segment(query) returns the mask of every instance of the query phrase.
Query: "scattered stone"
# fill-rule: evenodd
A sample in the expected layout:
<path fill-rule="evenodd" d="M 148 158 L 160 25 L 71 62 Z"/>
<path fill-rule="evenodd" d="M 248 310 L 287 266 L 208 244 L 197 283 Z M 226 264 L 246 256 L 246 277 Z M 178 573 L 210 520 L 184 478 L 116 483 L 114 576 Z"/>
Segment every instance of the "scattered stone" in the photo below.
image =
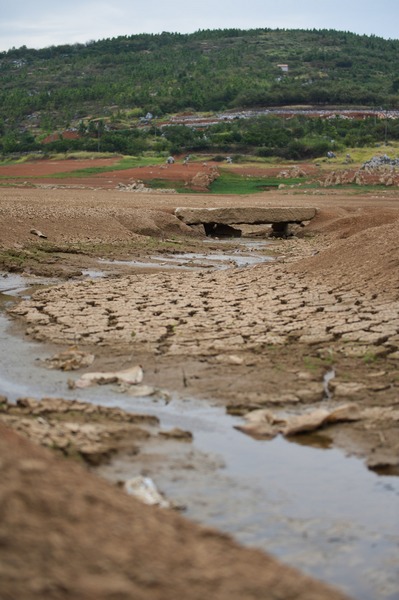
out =
<path fill-rule="evenodd" d="M 152 479 L 148 477 L 138 476 L 128 480 L 124 484 L 124 489 L 128 494 L 133 496 L 145 504 L 153 506 L 158 506 L 161 508 L 171 508 L 171 503 L 167 500 L 164 497 L 158 490 Z"/>
<path fill-rule="evenodd" d="M 78 380 L 73 383 L 73 387 L 80 388 L 85 388 L 95 384 L 103 385 L 113 383 L 119 383 L 131 385 L 135 385 L 142 382 L 143 378 L 143 371 L 142 366 L 138 365 L 125 370 L 112 372 L 95 372 L 83 374 Z"/>
<path fill-rule="evenodd" d="M 388 155 L 384 154 L 383 156 L 375 156 L 370 159 L 362 164 L 361 169 L 370 169 L 370 168 L 374 169 L 379 167 L 389 165 L 387 166 L 399 167 L 399 159 L 391 159 Z"/>
<path fill-rule="evenodd" d="M 377 472 L 395 475 L 399 475 L 399 460 L 398 456 L 394 456 L 391 451 L 377 450 L 367 459 L 366 463 L 368 468 Z"/>
<path fill-rule="evenodd" d="M 331 381 L 329 385 L 333 393 L 335 398 L 350 398 L 356 396 L 361 392 L 362 392 L 366 389 L 366 385 L 361 383 L 353 382 L 347 382 Z"/>
<path fill-rule="evenodd" d="M 248 423 L 235 428 L 256 438 L 265 439 L 270 439 L 281 433 L 287 437 L 303 433 L 311 432 L 327 425 L 345 421 L 356 421 L 362 418 L 358 406 L 355 404 L 346 404 L 333 409 L 325 408 L 319 408 L 297 415 L 278 415 L 267 409 L 255 410 L 244 416 Z"/>
<path fill-rule="evenodd" d="M 82 459 L 91 465 L 96 465 L 109 460 L 112 455 L 119 452 L 138 453 L 137 442 L 141 441 L 150 437 L 149 431 L 135 425 L 137 415 L 131 415 L 117 409 L 108 409 L 91 405 L 92 410 L 86 410 L 87 404 L 54 399 L 47 399 L 43 401 L 44 407 L 40 407 L 41 402 L 30 399 L 20 399 L 16 405 L 9 405 L 1 407 L 0 420 L 5 424 L 36 443 L 40 444 L 71 458 Z M 38 465 L 28 463 L 25 468 L 38 470 Z M 148 417 L 148 424 L 157 424 L 157 420 L 152 417 Z M 45 414 L 46 418 L 38 417 L 38 414 Z M 57 403 L 60 410 L 56 411 Z M 69 410 L 65 405 L 69 404 Z"/>
<path fill-rule="evenodd" d="M 306 177 L 306 172 L 298 167 L 299 166 L 293 166 L 293 167 L 286 169 L 283 170 L 278 173 L 277 178 L 284 179 L 297 178 L 301 178 Z M 281 184 L 279 185 L 283 185 L 285 184 Z"/>
<path fill-rule="evenodd" d="M 133 387 L 129 387 L 128 392 L 130 396 L 135 397 L 143 397 L 152 396 L 156 394 L 159 390 L 156 388 L 152 386 L 144 385 L 137 385 Z"/>
<path fill-rule="evenodd" d="M 236 429 L 245 433 L 257 439 L 273 439 L 279 432 L 279 428 L 276 427 L 275 415 L 269 409 L 260 409 L 247 413 L 244 418 L 247 420 L 247 424 L 235 426 Z"/>
<path fill-rule="evenodd" d="M 159 432 L 159 436 L 160 436 L 167 439 L 173 439 L 183 441 L 187 441 L 191 442 L 193 438 L 192 432 L 186 431 L 176 427 L 168 431 L 161 431 Z"/>
<path fill-rule="evenodd" d="M 95 356 L 92 354 L 78 350 L 75 346 L 56 354 L 50 358 L 44 359 L 45 366 L 50 369 L 58 369 L 66 371 L 76 370 L 90 366 L 94 362 Z"/>
<path fill-rule="evenodd" d="M 367 374 L 367 377 L 370 378 L 376 378 L 383 377 L 386 375 L 386 371 L 385 370 L 382 370 L 378 371 L 374 371 Z"/>
<path fill-rule="evenodd" d="M 121 182 L 116 186 L 116 190 L 124 192 L 128 192 L 160 194 L 175 194 L 178 192 L 174 189 L 158 188 L 152 188 L 146 187 L 142 181 L 134 181 L 129 184 L 125 184 Z"/>
<path fill-rule="evenodd" d="M 30 233 L 39 237 L 40 238 L 48 239 L 47 238 L 47 236 L 40 231 L 36 229 L 32 229 L 31 228 Z"/>
<path fill-rule="evenodd" d="M 331 410 L 322 408 L 301 415 L 292 417 L 287 419 L 285 427 L 282 432 L 285 436 L 289 436 L 316 430 L 325 425 L 346 421 L 356 421 L 360 419 L 360 413 L 357 405 L 353 404 L 347 404 Z"/>
<path fill-rule="evenodd" d="M 245 362 L 243 358 L 236 355 L 226 355 L 222 354 L 215 357 L 215 361 L 218 363 L 230 365 L 241 365 Z"/>
<path fill-rule="evenodd" d="M 295 391 L 296 396 L 298 397 L 301 402 L 310 403 L 314 403 L 323 400 L 325 393 L 324 385 L 322 383 L 314 382 L 309 382 L 307 386 L 304 388 L 299 389 Z"/>

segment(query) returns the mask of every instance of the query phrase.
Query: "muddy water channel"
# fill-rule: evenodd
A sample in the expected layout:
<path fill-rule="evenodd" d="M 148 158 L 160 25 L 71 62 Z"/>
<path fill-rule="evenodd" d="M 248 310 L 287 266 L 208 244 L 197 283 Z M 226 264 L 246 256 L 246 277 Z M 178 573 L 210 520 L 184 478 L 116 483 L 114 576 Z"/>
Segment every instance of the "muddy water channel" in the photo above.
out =
<path fill-rule="evenodd" d="M 11 334 L 9 321 L 3 314 L 0 318 L 0 393 L 13 400 L 26 395 L 38 398 L 54 396 L 87 401 L 106 406 L 117 406 L 128 411 L 157 415 L 164 429 L 178 427 L 193 433 L 192 443 L 152 441 L 145 445 L 138 456 L 127 458 L 122 456 L 109 465 L 99 467 L 96 472 L 112 481 L 125 480 L 140 474 L 151 477 L 169 500 L 185 508 L 184 513 L 188 518 L 217 528 L 231 534 L 243 544 L 260 547 L 317 578 L 339 586 L 354 598 L 361 600 L 399 599 L 399 477 L 380 476 L 368 470 L 361 461 L 327 446 L 321 437 L 301 436 L 301 445 L 279 437 L 271 441 L 256 441 L 235 429 L 242 419 L 228 415 L 222 407 L 190 397 L 181 397 L 168 390 L 170 398 L 133 398 L 119 393 L 111 386 L 69 390 L 67 384 L 70 374 L 42 368 L 37 360 L 50 356 L 52 349 Z M 26 280 L 10 277 L 1 281 L 0 300 L 3 308 L 18 294 L 28 293 L 22 291 Z M 206 254 L 199 256 L 171 256 L 179 268 L 203 268 L 203 262 L 209 260 Z M 211 258 L 212 268 L 224 268 L 234 260 L 234 253 L 227 258 L 221 250 L 221 257 Z M 265 256 L 256 254 L 256 249 L 246 252 L 248 260 L 263 260 Z M 161 261 L 171 268 L 163 256 Z"/>

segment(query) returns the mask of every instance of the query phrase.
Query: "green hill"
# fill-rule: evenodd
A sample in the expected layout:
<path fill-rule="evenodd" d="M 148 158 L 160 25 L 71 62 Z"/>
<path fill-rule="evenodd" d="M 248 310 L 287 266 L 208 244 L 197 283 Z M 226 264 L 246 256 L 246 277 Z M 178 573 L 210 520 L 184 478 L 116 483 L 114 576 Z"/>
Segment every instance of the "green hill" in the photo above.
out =
<path fill-rule="evenodd" d="M 130 130 L 137 125 L 138 118 L 150 112 L 158 117 L 182 111 L 218 111 L 236 108 L 300 105 L 326 106 L 399 107 L 399 41 L 330 30 L 280 30 L 258 29 L 248 31 L 230 29 L 199 31 L 193 34 L 164 33 L 157 35 L 145 34 L 120 37 L 82 44 L 54 46 L 38 50 L 23 47 L 0 53 L 0 134 L 3 140 L 3 152 L 13 148 L 13 139 L 27 147 L 46 133 L 79 126 L 86 132 L 89 123 L 93 132 L 97 133 L 98 121 L 114 129 Z"/>

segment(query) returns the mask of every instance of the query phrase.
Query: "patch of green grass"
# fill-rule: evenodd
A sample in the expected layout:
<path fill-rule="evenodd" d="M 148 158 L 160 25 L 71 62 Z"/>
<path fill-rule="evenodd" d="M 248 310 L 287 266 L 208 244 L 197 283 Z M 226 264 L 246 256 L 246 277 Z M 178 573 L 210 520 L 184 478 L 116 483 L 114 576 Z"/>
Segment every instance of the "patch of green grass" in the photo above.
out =
<path fill-rule="evenodd" d="M 289 185 L 294 185 L 299 183 L 303 183 L 303 179 L 299 178 L 285 179 L 283 180 L 276 177 L 265 177 L 241 175 L 229 170 L 222 169 L 220 176 L 210 185 L 210 192 L 213 194 L 249 194 L 258 193 L 270 189 L 277 189 L 280 184 Z"/>
<path fill-rule="evenodd" d="M 381 156 L 386 154 L 392 158 L 399 158 L 399 146 L 398 142 L 389 142 L 387 145 L 383 144 L 376 144 L 369 146 L 350 148 L 346 148 L 336 154 L 338 155 L 333 159 L 322 157 L 313 160 L 314 163 L 321 163 L 329 165 L 335 169 L 338 165 L 343 168 L 356 168 L 365 162 L 376 156 Z M 346 162 L 346 154 L 350 155 L 352 162 L 347 164 Z"/>
<path fill-rule="evenodd" d="M 99 152 L 79 151 L 75 151 L 77 152 L 59 153 L 51 154 L 48 158 L 55 160 L 92 159 L 117 158 L 118 158 L 122 155 L 111 152 Z"/>
<path fill-rule="evenodd" d="M 45 251 L 33 246 L 28 251 L 27 249 L 17 250 L 9 249 L 0 251 L 0 268 L 11 271 L 21 271 L 26 265 L 34 263 L 42 263 L 47 262 L 48 256 Z"/>
<path fill-rule="evenodd" d="M 84 177 L 101 173 L 109 172 L 120 171 L 143 166 L 148 166 L 163 163 L 165 159 L 162 157 L 123 157 L 119 162 L 112 166 L 97 167 L 95 166 L 82 169 L 78 169 L 65 172 L 61 172 L 46 176 L 47 177 L 53 179 L 60 179 L 74 177 Z"/>
<path fill-rule="evenodd" d="M 338 184 L 329 186 L 325 186 L 324 190 L 325 189 L 338 189 L 342 192 L 350 192 L 353 194 L 364 194 L 366 193 L 384 190 L 389 190 L 393 188 L 388 186 L 382 183 L 376 183 L 372 185 L 359 185 L 355 183 L 351 184 Z"/>
<path fill-rule="evenodd" d="M 373 352 L 372 351 L 368 351 L 363 355 L 362 359 L 365 364 L 370 364 L 375 362 L 378 360 L 378 356 Z"/>
<path fill-rule="evenodd" d="M 320 361 L 318 361 L 318 360 L 308 356 L 304 356 L 303 358 L 304 368 L 308 370 L 313 373 L 319 369 L 320 365 Z"/>

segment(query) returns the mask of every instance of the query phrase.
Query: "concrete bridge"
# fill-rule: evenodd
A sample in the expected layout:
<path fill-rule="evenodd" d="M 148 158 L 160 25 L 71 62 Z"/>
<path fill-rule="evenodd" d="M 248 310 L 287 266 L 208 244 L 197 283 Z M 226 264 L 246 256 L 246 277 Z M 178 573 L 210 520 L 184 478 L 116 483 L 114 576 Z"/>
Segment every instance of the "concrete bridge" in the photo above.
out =
<path fill-rule="evenodd" d="M 272 234 L 276 237 L 283 237 L 287 235 L 289 224 L 299 224 L 313 219 L 318 209 L 311 207 L 239 207 L 217 208 L 187 208 L 181 207 L 175 209 L 175 215 L 186 224 L 192 226 L 203 225 L 206 235 L 240 235 L 239 224 L 270 224 L 272 227 Z"/>

